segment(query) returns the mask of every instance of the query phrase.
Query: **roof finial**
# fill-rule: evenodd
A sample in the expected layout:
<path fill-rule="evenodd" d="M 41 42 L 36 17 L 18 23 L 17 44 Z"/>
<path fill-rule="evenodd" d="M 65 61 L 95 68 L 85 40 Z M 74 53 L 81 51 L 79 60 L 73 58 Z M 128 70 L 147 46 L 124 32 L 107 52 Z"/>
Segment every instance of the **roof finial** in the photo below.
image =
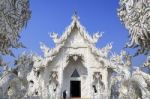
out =
<path fill-rule="evenodd" d="M 78 20 L 79 18 L 77 14 L 77 12 L 78 11 L 74 10 L 74 13 L 72 17 L 73 20 Z"/>
<path fill-rule="evenodd" d="M 77 16 L 77 12 L 78 11 L 74 10 L 74 16 Z"/>

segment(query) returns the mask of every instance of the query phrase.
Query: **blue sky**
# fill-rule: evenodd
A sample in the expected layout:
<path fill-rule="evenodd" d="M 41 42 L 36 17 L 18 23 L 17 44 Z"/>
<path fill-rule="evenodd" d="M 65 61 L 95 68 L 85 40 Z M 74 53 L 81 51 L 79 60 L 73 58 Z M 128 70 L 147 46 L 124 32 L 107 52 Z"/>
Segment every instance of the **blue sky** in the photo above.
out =
<path fill-rule="evenodd" d="M 71 17 L 73 14 L 74 10 L 76 10 L 80 19 L 81 24 L 86 27 L 87 30 L 90 34 L 91 35 L 97 31 L 104 32 L 103 36 L 98 42 L 96 46 L 99 48 L 104 46 L 108 43 L 113 42 L 113 47 L 112 51 L 119 53 L 125 45 L 125 44 L 128 40 L 128 32 L 125 28 L 121 23 L 118 16 L 117 15 L 117 9 L 119 6 L 119 0 L 30 0 L 30 6 L 32 13 L 31 18 L 28 23 L 27 27 L 22 31 L 21 36 L 21 40 L 23 43 L 27 48 L 25 49 L 14 49 L 13 51 L 17 57 L 19 53 L 23 52 L 24 51 L 31 51 L 35 52 L 40 55 L 42 55 L 39 42 L 44 42 L 47 46 L 51 47 L 55 47 L 53 42 L 49 36 L 48 33 L 52 32 L 56 32 L 61 36 L 65 29 L 70 23 L 71 21 Z M 140 65 L 145 61 L 145 57 L 142 55 L 139 56 L 134 58 L 133 61 L 133 65 L 139 66 Z M 124 49 L 129 52 L 133 55 L 135 51 L 135 49 Z M 6 60 L 10 60 L 14 58 L 11 57 L 6 57 Z"/>

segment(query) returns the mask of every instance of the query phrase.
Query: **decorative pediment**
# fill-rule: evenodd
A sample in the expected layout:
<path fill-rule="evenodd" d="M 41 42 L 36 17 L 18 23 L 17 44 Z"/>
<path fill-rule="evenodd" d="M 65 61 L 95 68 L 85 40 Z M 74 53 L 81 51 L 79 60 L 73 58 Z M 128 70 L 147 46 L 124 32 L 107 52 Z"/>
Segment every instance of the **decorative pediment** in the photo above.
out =
<path fill-rule="evenodd" d="M 70 25 L 66 28 L 65 32 L 63 33 L 61 37 L 58 37 L 58 34 L 53 32 L 50 35 L 50 36 L 53 40 L 56 45 L 55 48 L 51 48 L 47 47 L 44 43 L 40 43 L 40 47 L 42 50 L 44 54 L 44 56 L 42 60 L 42 62 L 46 67 L 47 63 L 54 61 L 53 60 L 58 54 L 61 50 L 60 49 L 64 47 L 65 48 L 70 48 L 75 50 L 83 47 L 88 48 L 92 51 L 91 52 L 95 57 L 101 64 L 105 64 L 105 60 L 107 59 L 109 53 L 112 48 L 112 44 L 111 43 L 106 45 L 105 47 L 98 49 L 95 46 L 95 42 L 96 44 L 98 40 L 101 36 L 102 38 L 102 33 L 97 32 L 92 36 L 91 37 L 87 31 L 86 31 L 85 27 L 80 24 L 79 18 L 76 13 L 72 17 L 72 21 Z M 73 58 L 75 62 L 79 57 L 77 56 L 81 56 L 76 52 L 77 51 L 73 52 L 71 50 L 72 54 L 67 53 L 70 55 L 73 55 Z M 73 41 L 71 37 L 72 35 L 73 39 Z M 71 45 L 68 45 L 69 44 Z"/>
<path fill-rule="evenodd" d="M 97 32 L 91 37 L 87 31 L 86 31 L 85 27 L 80 24 L 79 17 L 78 18 L 77 14 L 74 14 L 72 17 L 72 22 L 71 23 L 66 29 L 62 36 L 59 38 L 57 33 L 52 32 L 50 35 L 50 36 L 53 40 L 56 45 L 60 44 L 67 40 L 68 36 L 71 34 L 73 29 L 76 28 L 77 28 L 79 32 L 80 32 L 84 39 L 88 41 L 90 44 L 94 44 L 97 43 L 98 40 L 101 36 L 102 38 L 102 33 L 98 32 Z"/>

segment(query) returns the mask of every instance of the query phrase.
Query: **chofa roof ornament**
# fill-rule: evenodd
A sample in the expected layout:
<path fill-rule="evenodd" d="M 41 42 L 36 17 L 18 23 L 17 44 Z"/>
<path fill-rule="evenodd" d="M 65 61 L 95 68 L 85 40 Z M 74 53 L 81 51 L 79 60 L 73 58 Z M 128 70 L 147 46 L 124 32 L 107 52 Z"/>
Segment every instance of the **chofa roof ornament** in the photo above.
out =
<path fill-rule="evenodd" d="M 77 15 L 77 11 L 74 11 L 74 13 L 72 17 L 73 18 L 71 19 L 75 21 L 80 19 L 81 18 Z"/>

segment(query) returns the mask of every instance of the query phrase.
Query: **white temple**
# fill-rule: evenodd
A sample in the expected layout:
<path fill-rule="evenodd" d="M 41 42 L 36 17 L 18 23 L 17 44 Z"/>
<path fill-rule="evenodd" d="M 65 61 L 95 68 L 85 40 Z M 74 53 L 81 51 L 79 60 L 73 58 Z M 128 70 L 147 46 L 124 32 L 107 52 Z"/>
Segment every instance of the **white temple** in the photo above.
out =
<path fill-rule="evenodd" d="M 120 55 L 114 54 L 110 55 L 110 51 L 112 47 L 111 43 L 102 48 L 96 48 L 95 44 L 96 44 L 98 40 L 103 35 L 100 33 L 96 33 L 91 37 L 85 29 L 79 22 L 79 18 L 75 13 L 72 18 L 72 21 L 60 38 L 57 33 L 52 33 L 50 34 L 56 46 L 52 49 L 41 43 L 41 48 L 44 54 L 43 57 L 35 55 L 32 56 L 33 60 L 33 63 L 20 58 L 16 65 L 18 73 L 16 74 L 13 72 L 7 71 L 3 75 L 0 80 L 0 88 L 1 92 L 0 95 L 4 97 L 8 97 L 11 99 L 22 99 L 18 97 L 22 97 L 28 99 L 62 99 L 66 94 L 67 99 L 73 98 L 92 99 L 142 99 L 150 99 L 145 97 L 149 97 L 149 92 L 147 88 L 147 84 L 145 78 L 141 78 L 144 77 L 150 79 L 149 75 L 144 74 L 143 72 L 137 69 L 131 76 L 130 68 L 131 64 L 131 56 L 124 51 L 121 51 Z M 141 94 L 137 93 L 138 90 Z"/>
<path fill-rule="evenodd" d="M 74 15 L 72 18 L 72 22 L 71 23 L 61 37 L 59 39 L 56 33 L 52 33 L 51 36 L 55 42 L 56 46 L 53 50 L 49 51 L 50 49 L 43 44 L 41 44 L 41 49 L 43 50 L 44 54 L 44 64 L 38 68 L 39 70 L 39 74 L 40 86 L 41 86 L 43 90 L 41 94 L 45 94 L 49 95 L 49 93 L 51 97 L 53 97 L 53 93 L 56 97 L 58 96 L 62 96 L 63 92 L 67 91 L 67 96 L 70 97 L 93 98 L 93 95 L 105 96 L 108 90 L 108 72 L 107 68 L 109 64 L 106 62 L 108 61 L 106 57 L 107 57 L 108 52 L 111 48 L 111 45 L 108 45 L 105 49 L 100 50 L 96 49 L 95 44 L 99 38 L 99 37 L 103 36 L 101 34 L 97 33 L 91 37 L 87 32 L 84 27 L 80 24 L 78 16 Z M 28 80 L 29 79 L 30 79 L 34 81 L 33 76 L 29 76 Z M 100 93 L 102 94 L 97 94 Z"/>
<path fill-rule="evenodd" d="M 108 71 L 112 69 L 108 55 L 109 51 L 111 50 L 112 46 L 111 44 L 106 45 L 104 48 L 98 49 L 94 46 L 98 40 L 102 35 L 103 34 L 97 33 L 96 33 L 91 37 L 85 29 L 80 23 L 79 21 L 79 17 L 75 14 L 76 15 L 73 15 L 71 24 L 70 24 L 60 38 L 58 36 L 55 32 L 50 35 L 51 36 L 56 45 L 57 46 L 53 49 L 48 48 L 47 46 L 42 43 L 41 44 L 41 49 L 43 50 L 44 54 L 44 59 L 43 57 L 40 66 L 39 63 L 35 64 L 34 64 L 37 70 L 37 77 L 34 78 L 34 73 L 29 76 L 28 77 L 28 81 L 30 81 L 32 85 L 34 81 L 33 89 L 34 88 L 38 86 L 42 89 L 42 91 L 38 93 L 42 94 L 46 94 L 43 96 L 50 97 L 49 99 L 51 99 L 63 97 L 63 93 L 66 92 L 68 98 L 69 97 L 76 97 L 86 99 L 107 99 L 110 93 L 108 92 L 110 91 L 108 87 L 109 87 L 110 77 L 111 71 Z"/>

